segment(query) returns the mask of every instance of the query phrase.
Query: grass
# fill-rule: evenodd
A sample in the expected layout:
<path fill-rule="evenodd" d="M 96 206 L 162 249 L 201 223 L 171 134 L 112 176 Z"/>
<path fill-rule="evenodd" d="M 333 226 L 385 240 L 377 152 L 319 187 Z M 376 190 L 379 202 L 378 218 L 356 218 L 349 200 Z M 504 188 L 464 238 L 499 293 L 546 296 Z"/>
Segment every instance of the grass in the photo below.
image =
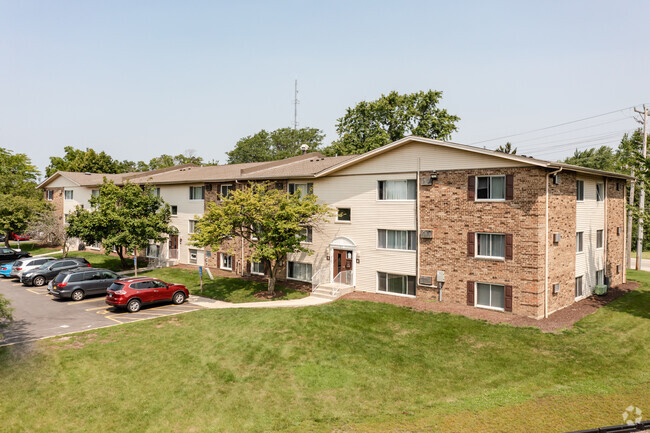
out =
<path fill-rule="evenodd" d="M 391 305 L 356 301 L 340 301 L 322 306 L 296 309 L 249 309 L 205 310 L 48 340 L 33 346 L 0 347 L 0 417 L 3 431 L 60 432 L 116 431 L 149 433 L 175 431 L 212 432 L 439 432 L 568 431 L 622 423 L 621 413 L 631 404 L 650 414 L 650 273 L 629 271 L 629 276 L 644 283 L 642 288 L 614 301 L 561 334 L 544 334 L 536 329 L 494 325 L 460 316 L 412 311 Z"/>
<path fill-rule="evenodd" d="M 20 250 L 23 251 L 28 252 L 33 256 L 47 253 L 60 250 L 60 248 L 56 247 L 44 247 L 40 245 L 34 241 L 21 241 L 20 244 Z M 9 246 L 12 248 L 18 248 L 18 243 L 11 241 Z"/>
<path fill-rule="evenodd" d="M 70 257 L 83 257 L 94 267 L 112 270 L 118 272 L 123 270 L 119 257 L 100 253 L 83 251 L 70 251 L 67 256 Z M 146 261 L 139 259 L 138 264 L 142 267 L 146 266 Z M 132 269 L 132 259 L 127 260 L 128 265 L 127 269 Z M 53 254 L 52 257 L 61 258 L 62 254 Z"/>
<path fill-rule="evenodd" d="M 642 258 L 645 259 L 650 259 L 650 251 L 643 251 L 642 254 Z M 635 259 L 636 257 L 636 252 L 634 251 L 632 251 L 630 255 L 631 257 Z"/>
<path fill-rule="evenodd" d="M 252 282 L 237 278 L 216 277 L 212 281 L 205 273 L 203 292 L 200 291 L 200 279 L 198 270 L 194 271 L 180 268 L 165 268 L 140 274 L 159 278 L 164 281 L 177 283 L 185 285 L 193 295 L 194 294 L 219 300 L 236 303 L 264 301 L 265 300 L 253 296 L 259 292 L 267 290 L 267 283 Z M 298 299 L 309 295 L 308 293 L 295 290 L 276 284 L 276 290 L 284 292 L 286 296 L 275 298 L 274 300 Z"/>

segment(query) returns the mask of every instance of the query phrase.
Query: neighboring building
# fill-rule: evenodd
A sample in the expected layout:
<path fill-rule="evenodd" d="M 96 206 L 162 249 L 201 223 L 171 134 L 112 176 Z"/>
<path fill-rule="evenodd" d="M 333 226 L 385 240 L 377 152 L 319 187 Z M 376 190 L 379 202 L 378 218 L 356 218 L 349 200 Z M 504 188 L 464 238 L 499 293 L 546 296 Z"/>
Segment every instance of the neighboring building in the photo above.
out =
<path fill-rule="evenodd" d="M 460 303 L 537 318 L 543 317 L 591 294 L 595 285 L 608 281 L 612 286 L 625 282 L 625 192 L 628 176 L 418 137 L 408 137 L 365 154 L 333 157 L 312 153 L 280 161 L 219 166 L 183 166 L 152 172 L 116 175 L 115 182 L 151 183 L 160 189 L 160 196 L 173 207 L 173 222 L 180 234 L 159 246 L 149 248 L 171 263 L 206 265 L 221 275 L 253 275 L 263 273 L 262 265 L 250 262 L 251 252 L 242 239 L 233 239 L 216 252 L 190 246 L 189 235 L 208 203 L 218 201 L 232 190 L 245 187 L 249 181 L 268 181 L 288 193 L 311 190 L 323 202 L 337 210 L 337 216 L 327 223 L 307 229 L 313 254 L 289 254 L 280 278 L 310 285 L 331 282 L 337 277 L 356 290 L 404 296 L 438 298 L 442 282 L 442 302 Z M 81 206 L 101 180 L 101 175 L 57 173 L 39 186 L 56 200 L 68 190 L 74 190 L 71 203 L 58 206 L 67 214 L 79 196 Z"/>

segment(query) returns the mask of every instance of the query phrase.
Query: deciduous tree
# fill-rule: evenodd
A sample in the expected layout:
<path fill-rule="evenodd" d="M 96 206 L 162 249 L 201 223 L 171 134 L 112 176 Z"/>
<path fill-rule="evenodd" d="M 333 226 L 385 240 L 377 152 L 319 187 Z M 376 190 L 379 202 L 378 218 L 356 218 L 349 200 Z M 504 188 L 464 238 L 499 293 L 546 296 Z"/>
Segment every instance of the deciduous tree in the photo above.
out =
<path fill-rule="evenodd" d="M 312 128 L 303 128 L 295 130 L 291 128 L 281 128 L 274 131 L 269 132 L 262 130 L 253 135 L 245 137 L 239 140 L 232 151 L 226 153 L 228 156 L 228 164 L 258 162 L 277 160 L 283 159 L 301 154 L 300 146 L 304 144 L 308 145 L 310 151 L 320 151 L 325 136 L 320 129 Z"/>

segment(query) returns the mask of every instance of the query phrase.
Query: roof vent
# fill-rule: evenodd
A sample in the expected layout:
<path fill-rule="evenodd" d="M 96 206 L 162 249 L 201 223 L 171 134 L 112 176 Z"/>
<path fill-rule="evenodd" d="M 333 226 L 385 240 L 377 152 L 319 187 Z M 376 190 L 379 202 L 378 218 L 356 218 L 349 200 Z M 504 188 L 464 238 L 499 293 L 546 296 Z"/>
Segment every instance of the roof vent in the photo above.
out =
<path fill-rule="evenodd" d="M 91 173 L 90 172 L 86 172 L 83 174 L 87 175 L 91 175 Z"/>

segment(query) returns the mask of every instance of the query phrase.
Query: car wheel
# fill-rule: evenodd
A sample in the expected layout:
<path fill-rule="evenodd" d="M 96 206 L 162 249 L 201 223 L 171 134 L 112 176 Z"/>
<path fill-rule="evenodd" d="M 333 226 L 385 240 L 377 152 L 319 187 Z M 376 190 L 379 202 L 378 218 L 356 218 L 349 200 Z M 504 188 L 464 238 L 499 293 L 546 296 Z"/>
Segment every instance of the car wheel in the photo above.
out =
<path fill-rule="evenodd" d="M 71 298 L 74 301 L 81 301 L 84 297 L 84 293 L 82 290 L 78 289 L 72 293 Z"/>
<path fill-rule="evenodd" d="M 172 300 L 173 304 L 179 305 L 184 303 L 185 299 L 185 294 L 182 292 L 177 292 L 173 295 Z"/>
<path fill-rule="evenodd" d="M 139 311 L 141 307 L 141 303 L 140 301 L 136 299 L 131 299 L 127 304 L 127 309 L 130 313 L 134 313 Z"/>
<path fill-rule="evenodd" d="M 41 286 L 45 284 L 45 278 L 41 276 L 38 276 L 33 279 L 33 286 Z"/>

